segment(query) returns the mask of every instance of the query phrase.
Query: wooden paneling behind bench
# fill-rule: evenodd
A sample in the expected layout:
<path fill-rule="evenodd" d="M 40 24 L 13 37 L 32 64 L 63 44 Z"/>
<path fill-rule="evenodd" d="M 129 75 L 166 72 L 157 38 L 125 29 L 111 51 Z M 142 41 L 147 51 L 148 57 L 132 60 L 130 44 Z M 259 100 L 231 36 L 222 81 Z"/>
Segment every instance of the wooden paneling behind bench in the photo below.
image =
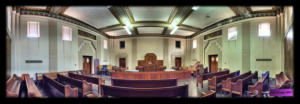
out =
<path fill-rule="evenodd" d="M 73 87 L 78 87 L 79 89 L 78 88 L 79 95 L 83 97 L 87 95 L 92 93 L 92 84 L 87 82 L 88 81 L 82 80 L 80 80 L 69 77 L 59 74 L 57 74 L 57 80 L 61 83 L 71 85 Z"/>
<path fill-rule="evenodd" d="M 27 96 L 28 98 L 35 97 L 42 97 L 42 95 L 37 87 L 34 82 L 32 78 L 31 79 L 29 75 L 27 75 L 23 77 L 26 77 L 24 78 L 25 80 L 27 91 Z"/>
<path fill-rule="evenodd" d="M 168 79 L 152 80 L 140 80 L 124 79 L 118 79 L 112 78 L 111 81 L 111 85 L 114 86 L 128 87 L 141 88 L 147 88 L 164 87 L 177 86 L 177 79 Z"/>
<path fill-rule="evenodd" d="M 191 78 L 191 73 L 188 71 L 173 71 L 169 72 L 113 72 L 112 74 L 112 78 L 123 79 L 136 79 L 147 80 L 164 79 L 168 79 L 177 78 L 178 80 L 183 79 L 187 79 Z"/>
<path fill-rule="evenodd" d="M 105 80 L 100 77 L 95 77 L 83 75 L 71 73 L 68 73 L 69 77 L 81 80 L 87 80 L 85 81 L 95 84 L 99 85 L 98 86 L 98 92 L 100 93 L 101 88 L 100 90 L 101 85 L 100 87 L 101 84 L 105 84 Z"/>
<path fill-rule="evenodd" d="M 48 88 L 47 92 L 48 90 L 53 96 L 54 97 L 78 97 L 78 88 L 71 88 L 71 86 L 69 85 L 64 85 L 53 79 L 52 79 L 44 74 L 43 77 L 43 84 L 44 88 Z M 61 93 L 64 95 L 60 96 L 59 96 L 59 93 Z M 58 89 L 59 92 L 57 92 Z M 55 89 L 52 89 L 53 88 Z"/>
<path fill-rule="evenodd" d="M 197 87 L 199 82 L 200 83 L 202 88 L 203 88 L 203 81 L 209 79 L 207 78 L 212 78 L 213 76 L 217 76 L 227 74 L 229 73 L 229 70 L 226 70 L 222 71 L 213 73 L 201 74 L 197 76 L 197 85 L 196 83 Z"/>
<path fill-rule="evenodd" d="M 149 88 L 139 88 L 125 87 L 113 86 L 101 85 L 101 95 L 104 97 L 112 96 L 115 97 L 188 97 L 188 85 L 177 86 L 167 87 Z"/>
<path fill-rule="evenodd" d="M 7 80 L 6 85 L 6 97 L 19 97 L 20 88 L 21 84 L 21 79 L 22 78 L 18 77 L 17 76 L 15 73 L 12 77 Z"/>

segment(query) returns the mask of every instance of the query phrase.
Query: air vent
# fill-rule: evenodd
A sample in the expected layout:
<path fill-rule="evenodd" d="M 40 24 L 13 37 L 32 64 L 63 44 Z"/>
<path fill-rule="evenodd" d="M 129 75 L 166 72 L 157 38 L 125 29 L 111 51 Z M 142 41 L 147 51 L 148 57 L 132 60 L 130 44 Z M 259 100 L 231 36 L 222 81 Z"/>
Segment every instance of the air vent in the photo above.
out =
<path fill-rule="evenodd" d="M 256 61 L 272 61 L 272 59 L 256 59 Z"/>
<path fill-rule="evenodd" d="M 42 60 L 25 60 L 25 63 L 42 63 Z"/>

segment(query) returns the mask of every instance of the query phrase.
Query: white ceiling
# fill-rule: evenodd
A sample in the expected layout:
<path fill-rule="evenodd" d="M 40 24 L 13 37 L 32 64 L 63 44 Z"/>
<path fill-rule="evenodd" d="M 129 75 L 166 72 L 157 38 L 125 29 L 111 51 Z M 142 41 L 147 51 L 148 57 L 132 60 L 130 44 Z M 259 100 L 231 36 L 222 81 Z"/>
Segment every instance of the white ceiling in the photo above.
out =
<path fill-rule="evenodd" d="M 174 35 L 187 36 L 189 36 L 195 33 L 194 31 L 182 30 L 179 29 L 175 31 Z"/>
<path fill-rule="evenodd" d="M 192 13 L 182 24 L 188 25 L 199 28 L 203 28 L 219 21 L 224 19 L 229 18 L 236 15 L 235 14 L 228 6 L 200 6 L 198 9 L 198 10 L 192 12 Z M 210 16 L 210 18 L 207 18 L 207 16 Z"/>
<path fill-rule="evenodd" d="M 126 31 L 125 29 L 119 29 L 121 30 L 117 30 L 106 32 L 104 32 L 110 36 L 116 36 L 129 35 Z"/>
<path fill-rule="evenodd" d="M 162 27 L 138 27 L 137 29 L 140 34 L 152 34 L 150 33 L 157 34 L 161 34 L 163 32 L 164 28 Z"/>
<path fill-rule="evenodd" d="M 31 8 L 42 9 L 46 9 L 48 7 L 44 6 L 23 6 L 26 8 Z"/>
<path fill-rule="evenodd" d="M 100 28 L 112 25 L 119 24 L 119 22 L 117 20 L 111 13 L 107 8 L 106 6 L 102 6 L 92 7 L 94 6 L 84 7 L 80 6 L 80 7 L 75 6 L 71 6 L 63 13 L 65 14 L 75 18 L 83 21 L 97 28 Z"/>
<path fill-rule="evenodd" d="M 135 21 L 168 21 L 169 17 L 172 12 L 174 8 L 174 6 L 158 6 L 152 7 L 148 6 L 144 7 L 130 6 L 129 9 L 131 10 L 133 17 Z"/>
<path fill-rule="evenodd" d="M 251 6 L 252 11 L 256 11 L 267 10 L 272 10 L 273 6 Z"/>

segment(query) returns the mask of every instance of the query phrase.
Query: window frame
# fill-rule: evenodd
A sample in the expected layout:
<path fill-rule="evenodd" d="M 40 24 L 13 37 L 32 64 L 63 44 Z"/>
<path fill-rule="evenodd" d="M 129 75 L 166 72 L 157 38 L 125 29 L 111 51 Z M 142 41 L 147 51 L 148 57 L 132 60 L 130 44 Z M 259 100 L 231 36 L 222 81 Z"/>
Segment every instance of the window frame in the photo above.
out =
<path fill-rule="evenodd" d="M 197 47 L 197 39 L 194 39 L 193 42 L 193 49 L 196 49 Z"/>
<path fill-rule="evenodd" d="M 108 44 L 107 39 L 104 39 L 103 42 L 103 47 L 104 49 L 108 49 Z"/>
<path fill-rule="evenodd" d="M 238 28 L 235 26 L 231 26 L 233 27 L 229 27 L 227 30 L 227 40 L 237 40 L 238 32 Z M 232 31 L 229 30 L 234 30 L 234 28 L 236 33 L 237 34 L 233 35 Z"/>
<path fill-rule="evenodd" d="M 120 44 L 120 49 L 125 49 L 126 45 L 124 40 L 120 41 L 119 46 Z M 121 44 L 123 41 L 124 47 L 121 47 Z"/>
<path fill-rule="evenodd" d="M 269 22 L 261 22 L 263 23 L 259 23 L 258 26 L 258 37 L 261 38 L 271 37 L 271 23 Z M 260 29 L 262 28 L 260 27 L 264 24 L 268 24 L 269 28 L 268 26 L 269 31 L 268 29 L 269 33 L 269 35 L 261 35 L 261 31 L 264 31 Z"/>
<path fill-rule="evenodd" d="M 68 26 L 64 26 L 63 24 L 62 29 L 62 40 L 65 41 L 72 41 L 72 28 Z M 70 32 L 69 36 L 69 40 L 64 38 L 65 34 L 64 33 L 65 30 L 63 29 L 69 29 L 69 34 Z"/>
<path fill-rule="evenodd" d="M 181 48 L 181 41 L 180 40 L 176 40 L 175 43 L 175 48 Z M 177 47 L 177 42 L 179 42 L 179 47 Z"/>
<path fill-rule="evenodd" d="M 36 20 L 28 20 L 27 23 L 27 38 L 39 38 L 40 36 L 40 22 Z M 37 35 L 36 36 L 32 35 L 30 35 L 30 29 L 31 31 L 30 27 L 30 23 L 37 23 Z"/>

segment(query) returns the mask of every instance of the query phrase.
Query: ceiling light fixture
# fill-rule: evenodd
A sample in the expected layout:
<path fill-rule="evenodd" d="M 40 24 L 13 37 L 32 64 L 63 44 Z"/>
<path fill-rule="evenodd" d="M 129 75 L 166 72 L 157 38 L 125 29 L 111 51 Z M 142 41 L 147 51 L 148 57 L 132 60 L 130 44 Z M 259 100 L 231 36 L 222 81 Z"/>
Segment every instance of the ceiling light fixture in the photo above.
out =
<path fill-rule="evenodd" d="M 125 29 L 128 34 L 132 34 L 127 26 L 122 27 Z"/>
<path fill-rule="evenodd" d="M 192 9 L 194 10 L 196 10 L 200 7 L 198 6 L 193 6 Z"/>
<path fill-rule="evenodd" d="M 178 26 L 175 26 L 173 30 L 172 30 L 170 34 L 174 34 L 175 32 L 178 28 Z"/>

